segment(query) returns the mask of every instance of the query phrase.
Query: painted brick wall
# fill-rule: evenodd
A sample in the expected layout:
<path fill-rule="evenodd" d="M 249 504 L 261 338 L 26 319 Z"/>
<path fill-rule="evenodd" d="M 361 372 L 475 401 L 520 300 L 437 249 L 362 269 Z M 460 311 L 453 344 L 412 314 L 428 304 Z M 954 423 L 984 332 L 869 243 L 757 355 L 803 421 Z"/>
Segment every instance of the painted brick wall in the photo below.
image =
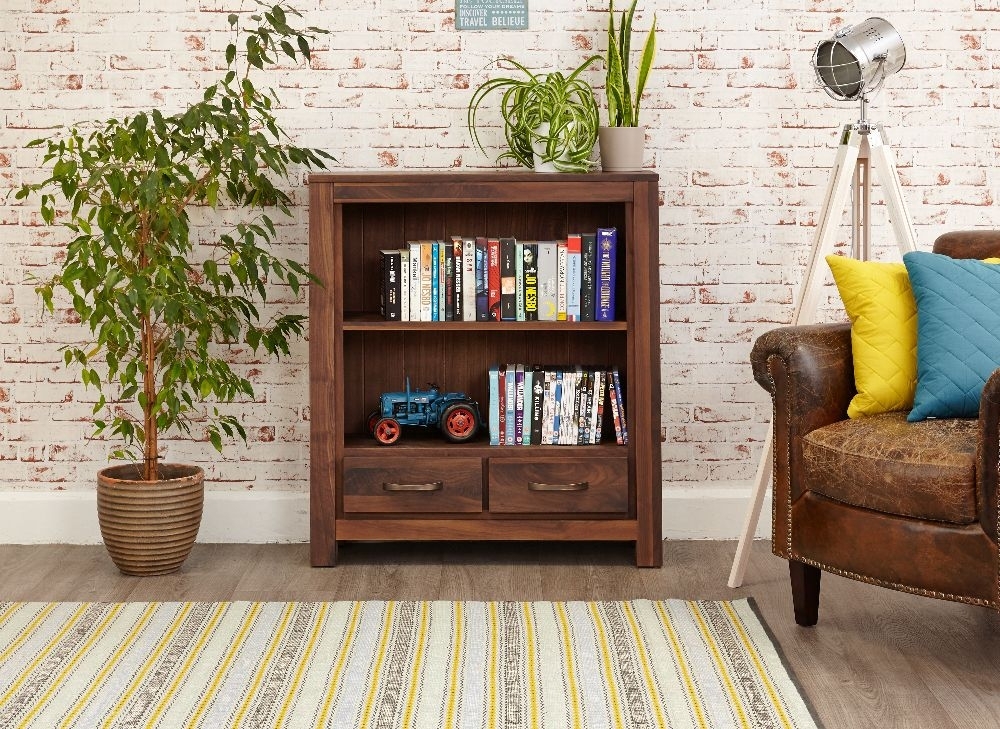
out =
<path fill-rule="evenodd" d="M 635 26 L 646 30 L 655 10 L 660 31 L 657 61 L 644 104 L 649 143 L 646 162 L 661 178 L 660 239 L 664 483 L 677 487 L 749 483 L 771 413 L 762 391 L 751 380 L 747 359 L 752 342 L 762 331 L 789 321 L 835 151 L 837 129 L 858 116 L 855 105 L 834 103 L 815 85 L 808 60 L 816 43 L 844 24 L 869 16 L 864 4 L 823 0 L 645 0 Z M 533 68 L 574 67 L 590 53 L 604 49 L 605 6 L 602 1 L 532 0 L 529 32 L 455 32 L 452 0 L 298 0 L 308 21 L 333 31 L 319 45 L 310 69 L 284 70 L 269 75 L 285 103 L 279 118 L 298 143 L 328 149 L 346 169 L 489 167 L 499 150 L 499 130 L 484 132 L 491 157 L 473 150 L 464 123 L 470 91 L 489 76 L 485 68 L 498 54 L 509 53 Z M 40 154 L 23 146 L 61 123 L 121 115 L 137 107 L 177 108 L 213 79 L 226 41 L 226 14 L 241 7 L 237 0 L 4 0 L 0 23 L 0 189 L 38 178 Z M 885 123 L 923 250 L 946 229 L 1000 226 L 1000 5 L 997 0 L 911 0 L 885 11 L 908 45 L 907 65 L 874 101 L 871 117 Z M 91 397 L 60 364 L 59 345 L 80 339 L 81 331 L 67 306 L 45 317 L 27 277 L 44 276 L 63 253 L 64 233 L 41 226 L 34 210 L 0 198 L 0 490 L 91 490 L 94 471 L 105 462 L 108 444 L 87 440 Z M 230 447 L 221 461 L 205 442 L 169 440 L 167 457 L 205 464 L 214 490 L 307 491 L 309 418 L 305 343 L 283 362 L 266 363 L 238 350 L 231 356 L 257 385 L 257 401 L 231 406 L 250 430 L 251 448 Z M 306 189 L 300 184 L 291 191 L 300 205 L 280 233 L 284 251 L 306 260 Z M 881 203 L 874 212 L 879 258 L 896 255 Z M 305 312 L 305 298 L 278 291 L 277 300 Z M 841 317 L 832 288 L 822 316 Z"/>

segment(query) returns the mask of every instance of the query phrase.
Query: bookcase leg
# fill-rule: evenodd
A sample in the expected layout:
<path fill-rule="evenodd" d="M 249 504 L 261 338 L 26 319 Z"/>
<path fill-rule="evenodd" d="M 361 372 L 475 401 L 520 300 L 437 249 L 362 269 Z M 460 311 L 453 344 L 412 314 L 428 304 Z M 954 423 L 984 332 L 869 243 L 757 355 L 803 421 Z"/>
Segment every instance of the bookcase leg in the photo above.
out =
<path fill-rule="evenodd" d="M 635 543 L 636 567 L 645 567 L 658 568 L 662 566 L 663 552 L 663 541 L 641 536 Z"/>

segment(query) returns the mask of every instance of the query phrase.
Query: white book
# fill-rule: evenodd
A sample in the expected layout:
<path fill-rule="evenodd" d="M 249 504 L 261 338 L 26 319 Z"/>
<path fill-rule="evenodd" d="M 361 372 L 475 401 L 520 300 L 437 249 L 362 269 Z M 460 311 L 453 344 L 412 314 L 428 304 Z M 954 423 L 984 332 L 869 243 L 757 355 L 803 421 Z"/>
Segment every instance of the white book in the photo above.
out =
<path fill-rule="evenodd" d="M 400 257 L 400 304 L 401 312 L 400 321 L 410 321 L 410 260 L 407 249 L 402 249 Z"/>
<path fill-rule="evenodd" d="M 408 242 L 408 248 L 409 270 L 409 301 L 410 321 L 420 321 L 420 289 L 421 277 L 420 244 L 416 242 Z"/>
<path fill-rule="evenodd" d="M 555 321 L 557 317 L 558 276 L 557 269 L 557 244 L 553 241 L 539 241 L 538 246 L 537 262 L 538 270 L 538 321 Z"/>
<path fill-rule="evenodd" d="M 567 277 L 568 255 L 566 241 L 560 241 L 557 246 L 557 320 L 564 321 L 567 319 Z"/>

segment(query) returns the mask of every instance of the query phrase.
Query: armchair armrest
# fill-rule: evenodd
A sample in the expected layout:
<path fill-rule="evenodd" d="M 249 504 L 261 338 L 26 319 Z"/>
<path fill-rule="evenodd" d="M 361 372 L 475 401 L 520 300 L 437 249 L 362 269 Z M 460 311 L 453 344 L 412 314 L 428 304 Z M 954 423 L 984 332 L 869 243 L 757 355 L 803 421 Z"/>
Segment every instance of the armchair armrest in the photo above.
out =
<path fill-rule="evenodd" d="M 1000 510 L 998 483 L 1000 476 L 1000 369 L 996 369 L 988 380 L 981 395 L 979 418 L 980 437 L 977 469 L 978 473 L 978 506 L 982 528 L 996 543 L 998 539 L 998 510 Z"/>
<path fill-rule="evenodd" d="M 802 437 L 817 428 L 845 419 L 848 404 L 855 393 L 850 323 L 840 323 L 782 327 L 763 334 L 756 341 L 750 354 L 755 380 L 771 393 L 773 405 L 773 490 L 772 549 L 774 553 L 787 558 L 790 554 L 789 530 L 791 505 L 802 495 L 801 485 L 792 482 L 791 473 L 802 471 Z"/>

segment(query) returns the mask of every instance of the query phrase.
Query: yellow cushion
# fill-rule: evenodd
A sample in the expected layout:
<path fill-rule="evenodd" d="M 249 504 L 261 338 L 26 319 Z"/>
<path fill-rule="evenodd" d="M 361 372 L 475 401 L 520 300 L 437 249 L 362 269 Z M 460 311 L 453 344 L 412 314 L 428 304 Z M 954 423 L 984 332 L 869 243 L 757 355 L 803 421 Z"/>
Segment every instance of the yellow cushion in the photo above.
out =
<path fill-rule="evenodd" d="M 853 353 L 856 394 L 849 405 L 848 414 L 850 418 L 912 408 L 917 372 L 917 311 L 906 269 L 903 263 L 866 262 L 831 254 L 827 259 L 852 326 L 851 336 Z"/>

